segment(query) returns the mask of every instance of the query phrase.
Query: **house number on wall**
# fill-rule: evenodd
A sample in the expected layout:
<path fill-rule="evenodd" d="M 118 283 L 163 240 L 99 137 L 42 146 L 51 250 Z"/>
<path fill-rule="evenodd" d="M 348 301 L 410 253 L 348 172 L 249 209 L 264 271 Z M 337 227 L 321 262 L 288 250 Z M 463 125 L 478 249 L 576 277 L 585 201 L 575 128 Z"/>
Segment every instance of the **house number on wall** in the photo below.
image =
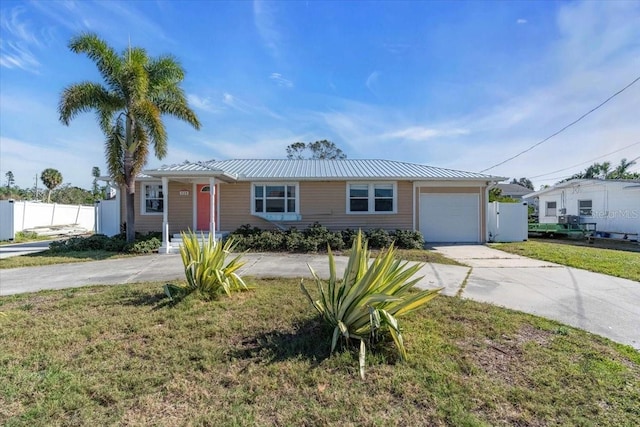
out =
<path fill-rule="evenodd" d="M 189 191 L 187 190 L 180 190 L 179 193 L 180 196 L 187 196 L 189 195 Z"/>

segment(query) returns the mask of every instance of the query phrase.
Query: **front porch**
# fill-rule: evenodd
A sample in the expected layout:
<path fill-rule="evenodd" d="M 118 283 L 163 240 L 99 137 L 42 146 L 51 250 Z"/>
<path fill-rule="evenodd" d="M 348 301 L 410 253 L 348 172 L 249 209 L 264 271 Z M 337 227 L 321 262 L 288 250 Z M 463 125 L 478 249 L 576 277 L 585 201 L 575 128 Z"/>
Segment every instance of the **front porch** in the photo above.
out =
<path fill-rule="evenodd" d="M 162 204 L 160 209 L 162 216 L 162 245 L 158 252 L 164 254 L 177 253 L 182 240 L 180 235 L 180 231 L 194 230 L 202 233 L 206 238 L 212 233 L 217 240 L 229 232 L 221 232 L 219 226 L 219 196 L 218 187 L 220 180 L 213 176 L 205 177 L 184 176 L 177 179 L 163 176 L 156 197 L 161 198 Z M 141 207 L 145 213 L 148 209 L 148 205 L 154 197 L 150 197 L 149 184 L 142 184 L 143 195 L 145 206 Z"/>

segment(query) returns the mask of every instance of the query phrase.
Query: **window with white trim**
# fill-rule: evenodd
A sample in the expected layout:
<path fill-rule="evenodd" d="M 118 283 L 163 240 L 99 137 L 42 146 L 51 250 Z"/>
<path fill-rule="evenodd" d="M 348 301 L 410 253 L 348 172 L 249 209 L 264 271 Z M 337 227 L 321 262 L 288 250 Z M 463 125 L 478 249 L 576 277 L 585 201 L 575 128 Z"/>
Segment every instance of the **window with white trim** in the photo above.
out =
<path fill-rule="evenodd" d="M 584 216 L 591 216 L 592 214 L 592 200 L 579 200 L 578 203 L 578 209 L 579 215 Z"/>
<path fill-rule="evenodd" d="M 553 201 L 547 201 L 546 204 L 545 216 L 556 216 L 557 210 L 557 202 Z"/>
<path fill-rule="evenodd" d="M 296 184 L 288 183 L 286 184 L 253 184 L 252 189 L 252 213 L 298 213 L 298 187 Z"/>
<path fill-rule="evenodd" d="M 347 213 L 371 213 L 388 214 L 397 212 L 397 188 L 396 183 L 347 183 Z"/>
<path fill-rule="evenodd" d="M 143 184 L 143 190 L 142 211 L 141 209 L 143 215 L 161 215 L 163 212 L 163 189 L 161 184 Z"/>

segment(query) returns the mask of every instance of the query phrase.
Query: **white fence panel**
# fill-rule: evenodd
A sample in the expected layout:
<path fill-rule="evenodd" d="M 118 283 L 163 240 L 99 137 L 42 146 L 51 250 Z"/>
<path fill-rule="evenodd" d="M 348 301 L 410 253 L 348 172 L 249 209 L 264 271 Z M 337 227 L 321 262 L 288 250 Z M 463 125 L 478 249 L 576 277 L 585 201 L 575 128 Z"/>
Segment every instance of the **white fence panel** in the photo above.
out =
<path fill-rule="evenodd" d="M 51 204 L 20 201 L 0 201 L 0 240 L 11 240 L 15 238 L 15 233 L 31 228 L 40 227 L 70 225 L 75 225 L 83 228 L 88 231 L 94 231 L 95 227 L 95 208 L 91 206 Z"/>
<path fill-rule="evenodd" d="M 528 238 L 528 207 L 527 203 L 507 203 L 491 202 L 488 207 L 488 230 L 489 234 L 488 239 L 491 242 L 507 242 L 526 241 Z"/>
<path fill-rule="evenodd" d="M 95 210 L 96 214 L 96 232 L 102 234 L 109 236 L 112 236 L 120 233 L 120 204 L 118 196 L 117 199 L 97 201 Z"/>
<path fill-rule="evenodd" d="M 12 240 L 14 237 L 14 210 L 13 201 L 7 200 L 2 200 L 0 203 L 0 240 Z"/>

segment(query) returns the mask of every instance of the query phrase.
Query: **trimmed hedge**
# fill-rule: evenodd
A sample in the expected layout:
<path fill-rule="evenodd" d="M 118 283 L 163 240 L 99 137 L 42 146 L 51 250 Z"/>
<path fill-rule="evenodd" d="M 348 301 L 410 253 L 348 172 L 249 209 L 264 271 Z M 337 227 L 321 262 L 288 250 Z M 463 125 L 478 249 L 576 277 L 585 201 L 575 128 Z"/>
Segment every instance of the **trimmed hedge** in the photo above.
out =
<path fill-rule="evenodd" d="M 351 247 L 353 241 L 359 230 L 347 229 L 340 231 L 331 231 L 317 222 L 302 231 L 292 227 L 287 230 L 262 230 L 249 224 L 243 225 L 229 235 L 228 238 L 233 238 L 237 245 L 235 249 L 243 251 L 248 250 L 270 252 L 276 251 L 299 252 L 310 252 L 325 251 L 328 246 L 333 250 L 340 250 Z M 380 228 L 365 231 L 365 236 L 371 249 L 378 249 L 387 248 L 393 241 L 398 249 L 422 249 L 424 245 L 424 240 L 421 233 L 407 230 L 397 230 L 390 232 Z"/>
<path fill-rule="evenodd" d="M 49 248 L 52 252 L 61 252 L 103 250 L 111 252 L 119 252 L 136 254 L 140 254 L 156 252 L 161 247 L 161 233 L 155 232 L 151 232 L 146 235 L 136 233 L 136 238 L 134 242 L 129 245 L 126 241 L 126 237 L 123 233 L 111 237 L 101 234 L 96 234 L 85 237 L 73 237 L 65 240 L 55 241 L 50 243 Z"/>

